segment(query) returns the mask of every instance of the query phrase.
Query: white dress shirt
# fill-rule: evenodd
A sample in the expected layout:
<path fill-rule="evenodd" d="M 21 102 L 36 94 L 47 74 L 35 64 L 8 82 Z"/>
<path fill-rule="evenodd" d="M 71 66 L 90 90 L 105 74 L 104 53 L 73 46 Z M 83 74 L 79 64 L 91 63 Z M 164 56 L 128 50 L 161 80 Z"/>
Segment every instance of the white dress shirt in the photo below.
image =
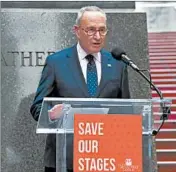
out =
<path fill-rule="evenodd" d="M 85 58 L 88 54 L 83 50 L 78 41 L 77 47 L 78 57 L 82 71 L 84 77 L 86 82 L 87 82 L 87 66 L 88 62 L 86 58 Z M 98 84 L 98 85 L 100 84 L 101 76 L 101 53 L 100 52 L 92 54 L 94 57 L 95 62 L 97 70 Z"/>

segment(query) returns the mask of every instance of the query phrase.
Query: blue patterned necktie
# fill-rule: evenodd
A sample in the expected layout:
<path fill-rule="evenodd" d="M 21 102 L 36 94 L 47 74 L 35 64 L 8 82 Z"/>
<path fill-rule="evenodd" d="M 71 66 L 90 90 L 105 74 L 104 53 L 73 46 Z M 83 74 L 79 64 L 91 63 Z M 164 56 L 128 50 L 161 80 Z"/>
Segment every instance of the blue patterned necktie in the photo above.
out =
<path fill-rule="evenodd" d="M 89 56 L 88 54 L 85 58 L 88 60 L 87 69 L 87 84 L 88 92 L 90 97 L 95 97 L 98 86 L 98 81 L 97 72 L 96 65 L 94 60 L 94 56 L 89 54 Z"/>

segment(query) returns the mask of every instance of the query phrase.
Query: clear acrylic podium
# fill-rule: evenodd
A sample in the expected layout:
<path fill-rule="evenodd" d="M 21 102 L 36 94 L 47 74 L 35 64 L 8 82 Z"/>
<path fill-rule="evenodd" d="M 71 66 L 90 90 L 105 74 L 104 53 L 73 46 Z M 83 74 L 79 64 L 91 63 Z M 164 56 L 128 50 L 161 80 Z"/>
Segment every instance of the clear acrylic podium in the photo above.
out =
<path fill-rule="evenodd" d="M 111 99 L 89 98 L 44 98 L 40 115 L 37 126 L 36 133 L 45 133 L 47 134 L 56 133 L 56 168 L 57 172 L 67 172 L 67 168 L 70 168 L 70 166 L 73 166 L 73 146 L 74 124 L 74 114 L 108 114 L 124 114 L 124 115 L 128 114 L 141 115 L 142 117 L 142 148 L 143 168 L 143 172 L 151 172 L 156 171 L 157 168 L 156 155 L 153 136 L 152 134 L 153 130 L 157 130 L 161 122 L 162 109 L 161 106 L 163 104 L 170 106 L 172 100 L 164 99 L 163 100 L 157 99 Z M 51 120 L 48 114 L 48 110 L 58 104 L 62 104 L 63 106 L 60 117 L 56 120 Z"/>

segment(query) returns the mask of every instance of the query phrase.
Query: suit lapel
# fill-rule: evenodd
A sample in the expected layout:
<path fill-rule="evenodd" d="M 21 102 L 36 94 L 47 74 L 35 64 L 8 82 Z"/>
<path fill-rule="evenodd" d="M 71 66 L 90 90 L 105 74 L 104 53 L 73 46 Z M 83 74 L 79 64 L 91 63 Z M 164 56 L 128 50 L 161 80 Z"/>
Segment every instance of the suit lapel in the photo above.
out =
<path fill-rule="evenodd" d="M 74 45 L 68 53 L 67 58 L 67 63 L 75 80 L 75 81 L 78 85 L 79 86 L 81 91 L 83 92 L 86 97 L 89 97 L 87 89 L 87 87 L 82 71 L 79 61 L 78 56 L 76 45 L 75 46 Z"/>
<path fill-rule="evenodd" d="M 110 57 L 103 49 L 101 52 L 101 71 L 102 69 L 101 74 L 101 79 L 100 84 L 97 91 L 96 97 L 98 97 L 101 93 L 101 92 L 106 85 L 109 80 L 110 80 L 112 76 L 111 77 L 112 73 L 112 62 Z"/>

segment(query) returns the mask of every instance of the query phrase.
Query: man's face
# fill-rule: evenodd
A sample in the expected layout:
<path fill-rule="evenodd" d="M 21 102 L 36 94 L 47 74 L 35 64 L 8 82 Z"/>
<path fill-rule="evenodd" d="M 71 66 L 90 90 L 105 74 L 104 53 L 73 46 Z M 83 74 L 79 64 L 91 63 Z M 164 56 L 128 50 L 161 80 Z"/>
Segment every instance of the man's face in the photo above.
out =
<path fill-rule="evenodd" d="M 80 22 L 80 24 L 78 27 L 77 25 L 74 27 L 76 35 L 82 48 L 89 54 L 95 53 L 99 52 L 104 45 L 105 40 L 106 36 L 106 30 L 107 32 L 106 23 L 106 19 L 104 15 L 100 12 L 96 11 L 85 11 L 83 15 Z"/>

